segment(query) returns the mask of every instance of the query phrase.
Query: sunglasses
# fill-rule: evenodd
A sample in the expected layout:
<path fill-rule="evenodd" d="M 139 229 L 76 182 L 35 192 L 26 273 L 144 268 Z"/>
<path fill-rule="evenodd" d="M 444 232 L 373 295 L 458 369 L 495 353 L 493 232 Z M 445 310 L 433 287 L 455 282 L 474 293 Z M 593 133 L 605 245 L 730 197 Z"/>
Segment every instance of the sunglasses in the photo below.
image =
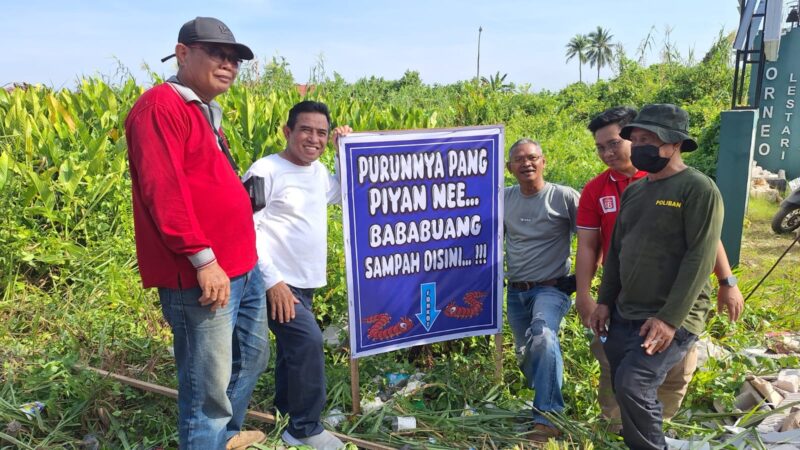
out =
<path fill-rule="evenodd" d="M 190 48 L 199 48 L 213 60 L 217 62 L 222 62 L 226 60 L 237 67 L 241 64 L 243 60 L 239 58 L 238 53 L 226 51 L 223 47 L 200 45 L 194 44 L 196 45 L 189 45 Z"/>

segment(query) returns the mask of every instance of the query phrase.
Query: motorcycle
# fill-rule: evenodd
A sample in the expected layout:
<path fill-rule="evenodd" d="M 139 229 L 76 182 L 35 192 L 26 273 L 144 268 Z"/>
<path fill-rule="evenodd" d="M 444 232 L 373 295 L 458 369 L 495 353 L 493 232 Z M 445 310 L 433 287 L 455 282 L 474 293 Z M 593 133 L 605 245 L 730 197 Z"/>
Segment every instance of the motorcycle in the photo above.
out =
<path fill-rule="evenodd" d="M 792 232 L 800 227 L 800 186 L 781 202 L 779 210 L 772 218 L 771 227 L 774 232 L 780 234 Z"/>

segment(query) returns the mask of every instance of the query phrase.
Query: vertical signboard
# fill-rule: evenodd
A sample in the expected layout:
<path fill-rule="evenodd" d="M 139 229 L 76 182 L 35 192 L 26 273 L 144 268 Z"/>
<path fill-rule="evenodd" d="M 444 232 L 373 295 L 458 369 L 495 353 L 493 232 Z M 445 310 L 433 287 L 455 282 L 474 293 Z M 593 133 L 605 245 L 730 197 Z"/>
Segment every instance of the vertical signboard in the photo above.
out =
<path fill-rule="evenodd" d="M 502 261 L 503 126 L 405 132 L 355 133 L 340 139 L 340 166 L 349 305 L 351 353 L 355 358 L 420 344 L 500 332 L 502 323 Z"/>
<path fill-rule="evenodd" d="M 766 63 L 761 92 L 755 93 L 755 82 L 751 82 L 751 96 L 756 95 L 761 96 L 756 132 L 754 157 L 759 166 L 776 173 L 781 169 L 785 170 L 789 180 L 800 176 L 800 115 L 797 110 L 798 94 L 800 75 L 800 28 L 794 27 L 781 37 L 778 61 Z M 757 73 L 757 66 L 754 67 L 750 80 L 754 80 Z"/>

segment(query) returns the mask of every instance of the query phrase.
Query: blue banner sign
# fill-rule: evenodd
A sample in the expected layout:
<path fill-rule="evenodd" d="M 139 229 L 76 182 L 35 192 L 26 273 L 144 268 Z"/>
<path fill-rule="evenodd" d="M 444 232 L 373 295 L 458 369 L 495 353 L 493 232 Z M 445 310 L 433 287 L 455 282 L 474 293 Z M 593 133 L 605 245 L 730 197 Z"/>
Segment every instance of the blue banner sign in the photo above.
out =
<path fill-rule="evenodd" d="M 405 132 L 355 133 L 340 139 L 339 152 L 349 306 L 351 353 L 354 358 L 417 345 L 471 336 L 498 333 L 502 327 L 503 253 L 502 240 L 503 160 L 503 126 L 491 126 Z"/>

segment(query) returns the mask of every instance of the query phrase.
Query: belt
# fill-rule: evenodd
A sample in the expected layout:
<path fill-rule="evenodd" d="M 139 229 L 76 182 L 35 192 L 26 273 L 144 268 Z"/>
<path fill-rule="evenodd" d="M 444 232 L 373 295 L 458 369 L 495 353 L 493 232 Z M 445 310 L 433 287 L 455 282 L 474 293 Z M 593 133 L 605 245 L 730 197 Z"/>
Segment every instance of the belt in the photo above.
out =
<path fill-rule="evenodd" d="M 536 281 L 513 281 L 508 283 L 508 286 L 516 290 L 526 291 L 532 289 L 537 286 L 555 286 L 557 283 L 557 279 L 548 279 L 550 280 Z"/>

